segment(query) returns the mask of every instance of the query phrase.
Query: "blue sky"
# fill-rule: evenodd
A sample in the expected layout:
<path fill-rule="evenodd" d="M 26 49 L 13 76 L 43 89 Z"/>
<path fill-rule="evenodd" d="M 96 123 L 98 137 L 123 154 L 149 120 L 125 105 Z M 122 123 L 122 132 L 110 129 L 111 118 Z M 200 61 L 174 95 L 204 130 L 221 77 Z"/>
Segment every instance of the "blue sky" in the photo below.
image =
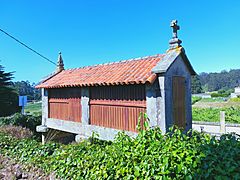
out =
<path fill-rule="evenodd" d="M 197 72 L 213 72 L 240 68 L 240 52 L 239 48 L 240 38 L 240 1 L 236 0 L 208 0 L 194 1 L 186 0 L 182 1 L 140 0 L 89 0 L 73 1 L 51 0 L 34 1 L 26 0 L 17 1 L 7 0 L 1 0 L 0 5 L 0 28 L 6 31 L 41 53 L 53 61 L 57 61 L 58 52 L 61 50 L 65 65 L 65 68 L 72 68 L 139 57 L 144 56 L 164 53 L 168 47 L 168 42 L 171 37 L 171 30 L 169 26 L 172 19 L 178 19 L 181 29 L 179 33 L 179 37 L 183 42 L 182 44 L 193 66 Z M 55 70 L 54 66 L 32 52 L 18 44 L 7 36 L 0 32 L 0 63 L 4 66 L 7 71 L 15 71 L 15 80 L 28 80 L 32 82 L 37 82 L 43 77 Z"/>

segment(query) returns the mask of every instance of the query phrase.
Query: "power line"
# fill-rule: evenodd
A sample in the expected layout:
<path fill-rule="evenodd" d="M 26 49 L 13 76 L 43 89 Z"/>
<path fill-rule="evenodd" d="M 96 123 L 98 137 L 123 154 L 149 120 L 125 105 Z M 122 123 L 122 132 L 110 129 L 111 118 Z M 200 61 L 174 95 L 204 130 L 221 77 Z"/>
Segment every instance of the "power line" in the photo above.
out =
<path fill-rule="evenodd" d="M 39 53 L 35 50 L 28 46 L 24 43 L 19 40 L 8 33 L 0 28 L 1 33 L 2 32 L 11 38 L 25 47 L 35 53 L 49 62 L 55 65 L 58 65 L 56 63 L 50 60 L 50 59 Z"/>

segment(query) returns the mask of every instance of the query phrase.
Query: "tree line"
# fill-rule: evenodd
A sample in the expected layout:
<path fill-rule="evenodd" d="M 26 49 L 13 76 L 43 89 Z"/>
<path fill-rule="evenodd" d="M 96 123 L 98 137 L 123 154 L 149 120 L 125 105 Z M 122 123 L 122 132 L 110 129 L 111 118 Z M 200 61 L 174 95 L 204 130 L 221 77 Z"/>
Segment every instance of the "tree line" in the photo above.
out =
<path fill-rule="evenodd" d="M 7 116 L 19 111 L 20 111 L 20 107 L 18 105 L 18 96 L 27 96 L 29 101 L 30 100 L 40 100 L 41 98 L 40 90 L 36 89 L 35 88 L 35 84 L 30 84 L 30 82 L 28 81 L 23 81 L 13 82 L 13 72 L 5 72 L 4 68 L 1 64 L 0 66 L 0 116 Z"/>
<path fill-rule="evenodd" d="M 228 71 L 224 70 L 218 73 L 209 73 L 203 72 L 196 76 L 192 77 L 192 93 L 194 94 L 204 92 L 224 90 L 226 91 L 234 88 L 240 85 L 240 69 L 233 69 Z"/>

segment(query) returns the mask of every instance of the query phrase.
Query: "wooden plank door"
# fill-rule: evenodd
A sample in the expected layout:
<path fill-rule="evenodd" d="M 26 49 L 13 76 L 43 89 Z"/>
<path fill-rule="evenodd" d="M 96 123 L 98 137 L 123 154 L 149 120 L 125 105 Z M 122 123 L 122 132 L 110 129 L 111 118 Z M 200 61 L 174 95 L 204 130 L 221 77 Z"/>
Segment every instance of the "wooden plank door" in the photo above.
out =
<path fill-rule="evenodd" d="M 181 128 L 185 129 L 186 125 L 186 113 L 185 96 L 185 78 L 180 76 L 173 76 L 173 121 L 174 125 L 176 125 L 180 128 Z"/>

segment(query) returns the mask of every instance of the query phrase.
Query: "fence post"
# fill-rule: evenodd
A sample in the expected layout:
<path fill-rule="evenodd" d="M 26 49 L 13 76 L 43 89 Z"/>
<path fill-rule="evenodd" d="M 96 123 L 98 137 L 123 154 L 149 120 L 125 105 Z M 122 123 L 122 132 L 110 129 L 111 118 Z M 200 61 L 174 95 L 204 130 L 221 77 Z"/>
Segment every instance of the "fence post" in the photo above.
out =
<path fill-rule="evenodd" d="M 224 111 L 220 111 L 220 133 L 226 133 L 226 129 L 225 120 L 225 112 Z"/>
<path fill-rule="evenodd" d="M 44 133 L 42 133 L 42 145 L 46 144 L 45 143 L 45 138 L 46 134 Z"/>

